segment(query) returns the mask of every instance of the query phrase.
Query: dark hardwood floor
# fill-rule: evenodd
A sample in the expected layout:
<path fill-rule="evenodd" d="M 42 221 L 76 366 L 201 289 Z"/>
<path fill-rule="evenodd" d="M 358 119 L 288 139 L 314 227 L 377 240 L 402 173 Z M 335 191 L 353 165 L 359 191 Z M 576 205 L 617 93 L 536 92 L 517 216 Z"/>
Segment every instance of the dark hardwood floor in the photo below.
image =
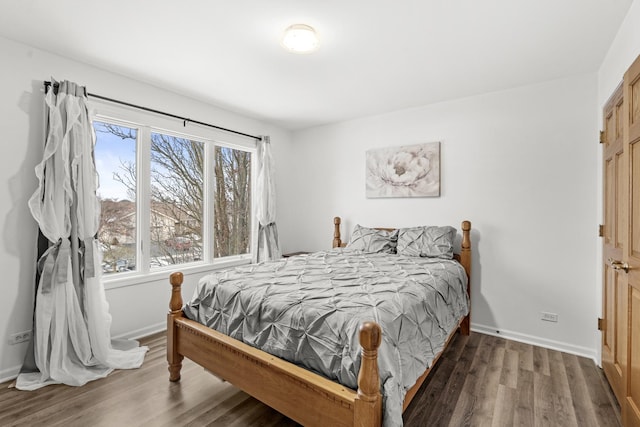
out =
<path fill-rule="evenodd" d="M 448 426 L 620 426 L 619 412 L 610 389 L 601 371 L 591 360 L 567 354 L 476 333 L 467 336 L 457 335 L 404 414 L 404 423 L 407 427 Z M 141 341 L 150 348 L 142 368 L 129 371 L 116 371 L 106 378 L 77 388 L 57 385 L 30 392 L 8 388 L 9 382 L 0 386 L 0 426 L 212 426 L 297 426 L 297 424 L 230 385 L 219 380 L 190 361 L 185 360 L 180 383 L 169 383 L 166 366 L 164 334 L 157 334 Z"/>

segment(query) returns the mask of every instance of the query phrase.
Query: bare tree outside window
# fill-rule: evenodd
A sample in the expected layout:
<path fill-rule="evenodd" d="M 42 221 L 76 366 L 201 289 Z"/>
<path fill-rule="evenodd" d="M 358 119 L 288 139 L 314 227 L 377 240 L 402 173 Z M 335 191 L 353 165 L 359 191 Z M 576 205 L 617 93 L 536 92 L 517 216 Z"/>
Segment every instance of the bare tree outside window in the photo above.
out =
<path fill-rule="evenodd" d="M 215 154 L 215 186 L 216 190 L 215 199 L 215 242 L 214 257 L 220 257 L 249 253 L 251 222 L 251 153 L 225 147 L 216 147 Z"/>
<path fill-rule="evenodd" d="M 158 133 L 151 133 L 151 239 L 153 260 L 159 264 L 178 264 L 200 260 L 202 256 L 203 205 L 204 143 Z"/>

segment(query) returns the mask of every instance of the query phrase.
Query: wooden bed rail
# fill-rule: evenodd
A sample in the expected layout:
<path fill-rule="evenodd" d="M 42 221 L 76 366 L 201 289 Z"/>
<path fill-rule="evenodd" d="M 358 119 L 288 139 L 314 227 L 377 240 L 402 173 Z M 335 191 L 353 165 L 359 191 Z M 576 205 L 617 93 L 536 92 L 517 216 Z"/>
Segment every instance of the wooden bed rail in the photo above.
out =
<path fill-rule="evenodd" d="M 170 381 L 179 381 L 183 358 L 186 356 L 214 374 L 303 425 L 313 426 L 328 425 L 335 426 L 380 427 L 382 422 L 382 397 L 380 391 L 378 360 L 378 349 L 381 343 L 382 331 L 376 322 L 364 322 L 360 327 L 359 336 L 361 347 L 361 366 L 358 375 L 358 390 L 354 391 L 319 375 L 257 349 L 184 317 L 182 310 L 183 304 L 181 292 L 184 274 L 177 272 L 170 275 L 172 292 L 167 319 L 167 356 Z"/>

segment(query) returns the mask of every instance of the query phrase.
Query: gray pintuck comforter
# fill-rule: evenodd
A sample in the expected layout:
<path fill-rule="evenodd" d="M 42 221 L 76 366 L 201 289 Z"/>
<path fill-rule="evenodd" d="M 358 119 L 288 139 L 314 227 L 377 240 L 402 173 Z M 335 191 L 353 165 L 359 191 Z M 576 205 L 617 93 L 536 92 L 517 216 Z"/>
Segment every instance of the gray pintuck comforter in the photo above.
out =
<path fill-rule="evenodd" d="M 212 273 L 201 279 L 191 301 L 184 306 L 185 316 L 255 347 L 316 372 L 353 389 L 357 389 L 357 374 L 360 366 L 359 327 L 363 321 L 373 320 L 379 323 L 384 333 L 379 352 L 379 367 L 383 399 L 383 424 L 387 427 L 402 426 L 402 404 L 406 392 L 430 364 L 461 317 L 468 313 L 467 278 L 463 268 L 458 262 L 446 259 L 411 257 L 379 253 L 367 253 L 346 249 L 326 251 Z"/>

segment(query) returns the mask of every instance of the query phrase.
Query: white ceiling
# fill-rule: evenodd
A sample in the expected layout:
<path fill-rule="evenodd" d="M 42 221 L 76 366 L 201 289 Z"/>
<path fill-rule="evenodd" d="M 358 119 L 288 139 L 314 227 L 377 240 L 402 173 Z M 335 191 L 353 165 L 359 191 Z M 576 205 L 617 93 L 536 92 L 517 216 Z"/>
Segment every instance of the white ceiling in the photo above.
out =
<path fill-rule="evenodd" d="M 0 0 L 0 35 L 24 43 L 153 84 L 157 86 L 292 129 L 297 129 L 509 88 L 597 70 L 628 9 L 633 0 L 239 0 Z M 278 44 L 283 29 L 297 22 L 314 26 L 322 37 L 319 51 L 305 56 L 287 52 Z"/>

